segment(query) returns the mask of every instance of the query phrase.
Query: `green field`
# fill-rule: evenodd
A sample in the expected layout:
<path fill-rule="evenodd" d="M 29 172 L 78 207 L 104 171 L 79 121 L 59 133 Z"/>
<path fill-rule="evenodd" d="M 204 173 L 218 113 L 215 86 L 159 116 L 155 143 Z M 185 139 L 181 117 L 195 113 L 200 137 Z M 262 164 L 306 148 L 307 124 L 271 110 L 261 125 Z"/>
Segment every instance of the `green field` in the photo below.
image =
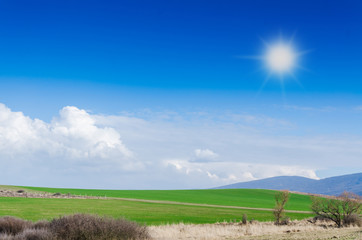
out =
<path fill-rule="evenodd" d="M 180 222 L 187 223 L 212 223 L 226 221 L 240 221 L 244 213 L 248 215 L 249 219 L 253 219 L 261 221 L 269 221 L 273 220 L 272 212 L 268 211 L 245 210 L 237 209 L 215 208 L 208 207 L 190 206 L 174 205 L 151 203 L 135 202 L 118 200 L 92 199 L 46 199 L 24 198 L 0 197 L 0 216 L 9 215 L 35 221 L 42 219 L 49 219 L 69 214 L 80 213 L 87 213 L 103 215 L 118 218 L 123 217 L 127 219 L 150 225 L 155 225 Z M 308 214 L 288 213 L 287 215 L 293 219 L 301 219 L 312 216 Z"/>
<path fill-rule="evenodd" d="M 235 206 L 261 208 L 273 208 L 275 203 L 274 199 L 275 191 L 270 190 L 252 189 L 226 189 L 204 190 L 99 190 L 77 189 L 45 188 L 33 187 L 22 187 L 24 188 L 39 191 L 43 191 L 53 193 L 68 193 L 76 195 L 101 196 L 139 199 L 158 200 L 205 204 Z M 310 206 L 311 202 L 309 196 L 297 194 L 290 194 L 290 199 L 286 208 L 289 210 L 310 211 Z"/>
<path fill-rule="evenodd" d="M 275 191 L 267 190 L 239 189 L 207 190 L 98 190 L 76 189 L 45 188 L 33 187 L 0 186 L 4 189 L 15 190 L 24 189 L 30 192 L 71 193 L 75 195 L 104 196 L 110 197 L 112 199 L 81 199 L 33 198 L 0 197 L 0 216 L 10 215 L 34 221 L 42 219 L 49 219 L 69 214 L 80 213 L 87 213 L 103 215 L 119 218 L 124 218 L 148 225 L 154 225 L 172 223 L 211 223 L 227 221 L 240 221 L 244 213 L 247 214 L 248 218 L 263 221 L 273 221 L 273 215 L 271 211 L 242 209 L 232 209 L 221 206 L 230 206 L 260 208 L 273 208 Z M 308 196 L 295 194 L 291 194 L 287 209 L 290 210 L 309 211 L 310 199 Z M 190 206 L 179 204 L 155 203 L 131 201 L 127 201 L 113 198 L 127 198 L 151 200 L 170 201 L 182 203 L 189 203 L 219 205 L 221 207 L 195 206 Z M 302 219 L 312 216 L 312 214 L 300 213 L 286 213 L 292 219 Z"/>

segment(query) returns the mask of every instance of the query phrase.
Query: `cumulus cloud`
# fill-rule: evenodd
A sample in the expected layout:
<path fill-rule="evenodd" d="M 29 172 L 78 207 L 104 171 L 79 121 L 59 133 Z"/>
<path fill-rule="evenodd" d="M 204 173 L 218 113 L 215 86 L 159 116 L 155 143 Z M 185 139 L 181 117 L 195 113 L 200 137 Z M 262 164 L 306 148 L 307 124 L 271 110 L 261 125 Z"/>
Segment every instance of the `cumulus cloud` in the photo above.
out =
<path fill-rule="evenodd" d="M 84 110 L 81 110 L 75 107 L 65 107 L 59 112 L 59 116 L 53 119 L 50 124 L 38 119 L 32 119 L 19 112 L 13 112 L 3 104 L 0 104 L 0 155 L 4 158 L 10 160 L 42 158 L 45 159 L 59 159 L 59 163 L 74 162 L 81 163 L 86 166 L 103 166 L 109 164 L 125 169 L 130 168 L 132 164 L 133 153 L 125 146 L 121 140 L 120 135 L 115 129 L 107 127 L 99 127 L 92 116 Z"/>

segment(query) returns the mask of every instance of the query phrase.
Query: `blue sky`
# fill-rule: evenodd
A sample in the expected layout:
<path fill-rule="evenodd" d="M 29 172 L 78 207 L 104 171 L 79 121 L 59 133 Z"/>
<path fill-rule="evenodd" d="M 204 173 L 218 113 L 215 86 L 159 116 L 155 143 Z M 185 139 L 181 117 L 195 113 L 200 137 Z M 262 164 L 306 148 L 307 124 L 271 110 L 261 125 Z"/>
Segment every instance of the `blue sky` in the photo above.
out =
<path fill-rule="evenodd" d="M 297 175 L 318 178 L 361 171 L 362 143 L 362 70 L 362 14 L 362 3 L 358 1 L 107 1 L 4 1 L 0 2 L 0 101 L 3 105 L 0 120 L 0 136 L 2 163 L 9 171 L 0 179 L 7 184 L 92 187 L 109 188 L 183 188 L 206 187 L 279 175 Z M 293 37 L 293 45 L 297 52 L 308 51 L 297 59 L 302 68 L 296 68 L 293 73 L 299 84 L 287 73 L 282 81 L 274 74 L 261 89 L 268 74 L 263 61 L 244 57 L 265 55 L 264 41 L 271 44 L 281 36 L 286 42 Z M 24 174 L 27 168 L 32 168 L 35 174 L 21 178 L 12 178 L 10 173 Z M 95 183 L 88 181 L 94 171 L 100 175 Z M 114 184 L 124 178 L 135 180 L 128 184 Z M 14 159 L 23 163 L 25 167 L 11 166 Z M 113 176 L 103 181 L 101 176 Z"/>

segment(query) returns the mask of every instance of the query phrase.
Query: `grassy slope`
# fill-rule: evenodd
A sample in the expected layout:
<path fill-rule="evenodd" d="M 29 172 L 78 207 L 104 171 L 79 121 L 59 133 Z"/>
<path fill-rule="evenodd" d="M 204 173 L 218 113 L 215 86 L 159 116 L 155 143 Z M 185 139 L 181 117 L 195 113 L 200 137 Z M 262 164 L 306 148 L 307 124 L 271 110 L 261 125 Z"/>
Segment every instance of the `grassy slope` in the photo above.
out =
<path fill-rule="evenodd" d="M 161 204 L 136 202 L 116 200 L 92 199 L 46 199 L 24 198 L 0 197 L 0 216 L 9 215 L 15 216 L 30 220 L 49 219 L 63 215 L 77 213 L 87 213 L 111 216 L 118 218 L 123 217 L 135 221 L 152 225 L 181 222 L 188 223 L 210 223 L 234 220 L 239 221 L 244 213 L 247 214 L 249 219 L 253 218 L 260 221 L 268 221 L 273 219 L 272 212 L 262 211 L 215 208 Z M 311 216 L 308 214 L 300 214 L 291 213 L 286 214 L 293 219 L 301 219 Z"/>
<path fill-rule="evenodd" d="M 275 203 L 274 198 L 275 191 L 270 190 L 250 189 L 228 189 L 206 190 L 99 190 L 77 189 L 45 188 L 33 187 L 23 187 L 25 188 L 40 191 L 44 191 L 54 193 L 58 192 L 63 193 L 69 193 L 77 195 L 105 196 L 110 197 L 133 198 L 138 199 L 161 200 L 195 203 L 222 205 L 262 208 L 273 208 Z M 291 194 L 290 199 L 286 208 L 289 210 L 293 210 L 310 211 L 310 197 L 305 195 Z"/>

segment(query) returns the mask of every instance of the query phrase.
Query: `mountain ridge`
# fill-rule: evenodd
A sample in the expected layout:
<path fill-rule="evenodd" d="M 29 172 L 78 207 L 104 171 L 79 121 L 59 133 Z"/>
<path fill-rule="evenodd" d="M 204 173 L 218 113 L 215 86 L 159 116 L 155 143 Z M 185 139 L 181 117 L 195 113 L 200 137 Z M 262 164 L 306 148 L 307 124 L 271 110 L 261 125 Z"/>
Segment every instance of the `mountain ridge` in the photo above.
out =
<path fill-rule="evenodd" d="M 299 176 L 280 176 L 245 182 L 241 182 L 222 186 L 214 188 L 215 189 L 228 189 L 239 188 L 262 189 L 283 190 L 287 190 L 307 193 L 329 195 L 339 195 L 345 191 L 352 192 L 359 195 L 362 195 L 362 173 L 356 173 L 352 174 L 331 177 L 318 180 L 308 178 Z"/>

